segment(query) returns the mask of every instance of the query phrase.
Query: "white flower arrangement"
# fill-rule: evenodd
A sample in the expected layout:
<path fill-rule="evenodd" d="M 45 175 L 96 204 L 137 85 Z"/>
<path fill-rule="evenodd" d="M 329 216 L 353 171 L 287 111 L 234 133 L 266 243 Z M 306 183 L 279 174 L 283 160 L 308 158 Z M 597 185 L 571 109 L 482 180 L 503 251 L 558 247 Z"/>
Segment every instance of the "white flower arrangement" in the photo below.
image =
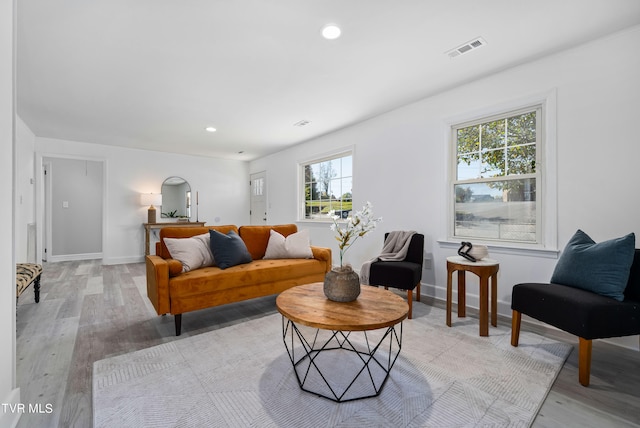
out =
<path fill-rule="evenodd" d="M 344 254 L 353 244 L 359 237 L 363 237 L 369 232 L 375 229 L 378 222 L 382 221 L 382 218 L 373 218 L 372 205 L 368 200 L 361 210 L 354 213 L 346 222 L 344 228 L 340 227 L 337 220 L 341 217 L 332 214 L 333 224 L 329 227 L 332 231 L 337 232 L 336 240 L 339 242 L 340 256 L 340 267 L 343 267 L 343 258 Z"/>

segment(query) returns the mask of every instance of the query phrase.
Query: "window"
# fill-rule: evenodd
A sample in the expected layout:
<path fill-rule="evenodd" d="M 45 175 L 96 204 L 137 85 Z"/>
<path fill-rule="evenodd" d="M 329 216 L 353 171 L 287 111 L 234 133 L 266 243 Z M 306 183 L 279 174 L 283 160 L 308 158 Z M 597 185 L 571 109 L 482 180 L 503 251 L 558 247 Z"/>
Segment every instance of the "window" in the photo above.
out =
<path fill-rule="evenodd" d="M 528 108 L 452 126 L 452 135 L 454 158 L 452 195 L 453 203 L 452 235 L 454 239 L 485 240 L 539 244 L 541 240 L 540 224 L 541 212 L 539 192 L 541 177 L 538 161 L 541 157 L 543 132 L 542 127 L 542 106 L 535 106 Z"/>
<path fill-rule="evenodd" d="M 312 220 L 331 220 L 333 215 L 337 215 L 343 218 L 349 217 L 352 210 L 352 152 L 348 151 L 320 159 L 316 159 L 305 163 L 300 164 L 300 168 L 302 188 L 302 198 L 304 202 L 302 206 L 301 219 Z"/>
<path fill-rule="evenodd" d="M 264 177 L 260 177 L 253 180 L 252 181 L 252 188 L 253 196 L 262 196 L 264 193 Z"/>

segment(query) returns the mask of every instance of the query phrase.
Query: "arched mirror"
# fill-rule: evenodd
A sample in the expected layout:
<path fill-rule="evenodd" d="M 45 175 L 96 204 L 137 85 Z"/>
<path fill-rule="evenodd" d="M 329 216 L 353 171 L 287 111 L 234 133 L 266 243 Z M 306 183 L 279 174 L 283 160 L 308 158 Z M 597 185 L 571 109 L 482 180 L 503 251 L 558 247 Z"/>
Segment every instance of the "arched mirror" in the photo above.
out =
<path fill-rule="evenodd" d="M 190 219 L 191 215 L 191 189 L 189 183 L 181 177 L 172 176 L 166 179 L 163 183 L 161 189 L 162 196 L 161 217 L 167 219 Z"/>

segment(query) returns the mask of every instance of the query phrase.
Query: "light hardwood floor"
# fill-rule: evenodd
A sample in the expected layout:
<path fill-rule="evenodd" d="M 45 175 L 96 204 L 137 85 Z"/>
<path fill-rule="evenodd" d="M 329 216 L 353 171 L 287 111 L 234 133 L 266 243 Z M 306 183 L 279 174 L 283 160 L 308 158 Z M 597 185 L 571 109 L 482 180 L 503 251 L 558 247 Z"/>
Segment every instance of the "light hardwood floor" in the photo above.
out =
<path fill-rule="evenodd" d="M 146 297 L 145 268 L 144 263 L 109 266 L 102 266 L 99 260 L 44 264 L 40 304 L 35 304 L 31 287 L 20 297 L 17 313 L 17 377 L 22 403 L 34 405 L 41 412 L 27 412 L 22 415 L 18 427 L 92 427 L 92 367 L 94 361 L 202 333 L 276 312 L 275 297 L 267 297 L 187 314 L 183 318 L 182 336 L 175 338 L 173 316 L 158 317 Z M 594 341 L 591 384 L 587 389 L 578 384 L 576 338 L 561 332 L 523 323 L 523 327 L 574 344 L 574 349 L 566 362 L 534 422 L 534 427 L 640 427 L 640 353 L 598 341 Z M 499 323 L 508 323 L 508 319 L 500 319 Z M 442 302 L 431 302 L 440 307 Z"/>

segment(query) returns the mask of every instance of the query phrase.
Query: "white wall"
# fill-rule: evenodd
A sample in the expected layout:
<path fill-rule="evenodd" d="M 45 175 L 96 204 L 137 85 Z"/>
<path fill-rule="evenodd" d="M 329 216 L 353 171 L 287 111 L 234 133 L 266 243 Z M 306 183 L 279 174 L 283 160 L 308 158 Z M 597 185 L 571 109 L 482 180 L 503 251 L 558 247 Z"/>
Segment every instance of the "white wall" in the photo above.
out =
<path fill-rule="evenodd" d="M 149 151 L 36 137 L 36 168 L 40 170 L 43 157 L 58 157 L 78 159 L 103 160 L 105 167 L 105 202 L 103 262 L 107 265 L 143 261 L 144 249 L 144 230 L 141 224 L 147 221 L 147 207 L 140 206 L 139 193 L 160 193 L 162 183 L 168 176 L 180 176 L 189 182 L 194 195 L 197 190 L 199 197 L 198 218 L 208 224 L 246 224 L 249 220 L 249 200 L 248 163 L 241 161 L 233 161 Z M 42 201 L 41 178 L 38 177 L 36 198 Z M 38 209 L 37 218 L 41 218 L 42 203 L 37 203 Z M 196 208 L 194 204 L 192 220 L 196 220 Z"/>
<path fill-rule="evenodd" d="M 2 319 L 0 326 L 0 341 L 3 345 L 3 350 L 0 354 L 0 403 L 13 404 L 20 402 L 20 390 L 16 387 L 15 368 L 16 318 L 14 236 L 14 189 L 14 111 L 15 107 L 14 96 L 14 25 L 15 19 L 14 14 L 15 6 L 13 1 L 2 1 L 0 5 L 0 152 L 0 199 L 5 206 L 0 215 L 0 248 L 0 315 Z M 0 427 L 15 426 L 20 413 L 7 411 L 3 406 L 0 410 Z"/>
<path fill-rule="evenodd" d="M 35 222 L 35 159 L 35 136 L 19 117 L 16 116 L 16 163 L 17 167 L 15 172 L 16 178 L 16 198 L 15 207 L 16 217 L 15 236 L 16 234 L 15 251 L 16 262 L 28 262 L 27 253 L 27 224 Z"/>
<path fill-rule="evenodd" d="M 384 218 L 380 228 L 350 249 L 347 259 L 355 266 L 380 253 L 384 231 L 399 229 L 414 229 L 425 234 L 425 250 L 434 268 L 423 272 L 424 293 L 444 299 L 446 287 L 446 257 L 455 254 L 455 248 L 438 244 L 437 240 L 446 238 L 447 200 L 447 165 L 446 124 L 452 118 L 489 109 L 538 94 L 554 92 L 557 97 L 557 215 L 550 218 L 557 223 L 557 245 L 561 250 L 576 229 L 581 228 L 598 241 L 621 236 L 634 231 L 640 240 L 640 209 L 637 172 L 640 149 L 635 123 L 640 112 L 640 56 L 634 54 L 640 41 L 640 26 L 528 64 L 519 66 L 409 105 L 359 124 L 252 162 L 250 172 L 266 171 L 268 191 L 268 216 L 271 223 L 295 221 L 297 198 L 297 172 L 296 163 L 343 147 L 354 145 L 354 208 L 369 200 L 374 204 L 374 214 Z M 510 317 L 511 286 L 519 282 L 548 281 L 556 262 L 556 258 L 514 254 L 510 250 L 491 254 L 500 261 L 498 300 L 500 313 Z M 335 259 L 337 247 L 328 226 L 323 224 L 303 223 L 298 227 L 310 229 L 313 244 L 332 247 Z M 638 349 L 638 337 L 623 339 L 628 346 Z M 477 294 L 477 288 L 468 285 L 468 294 Z M 471 297 L 468 303 L 477 307 L 477 300 Z"/>

